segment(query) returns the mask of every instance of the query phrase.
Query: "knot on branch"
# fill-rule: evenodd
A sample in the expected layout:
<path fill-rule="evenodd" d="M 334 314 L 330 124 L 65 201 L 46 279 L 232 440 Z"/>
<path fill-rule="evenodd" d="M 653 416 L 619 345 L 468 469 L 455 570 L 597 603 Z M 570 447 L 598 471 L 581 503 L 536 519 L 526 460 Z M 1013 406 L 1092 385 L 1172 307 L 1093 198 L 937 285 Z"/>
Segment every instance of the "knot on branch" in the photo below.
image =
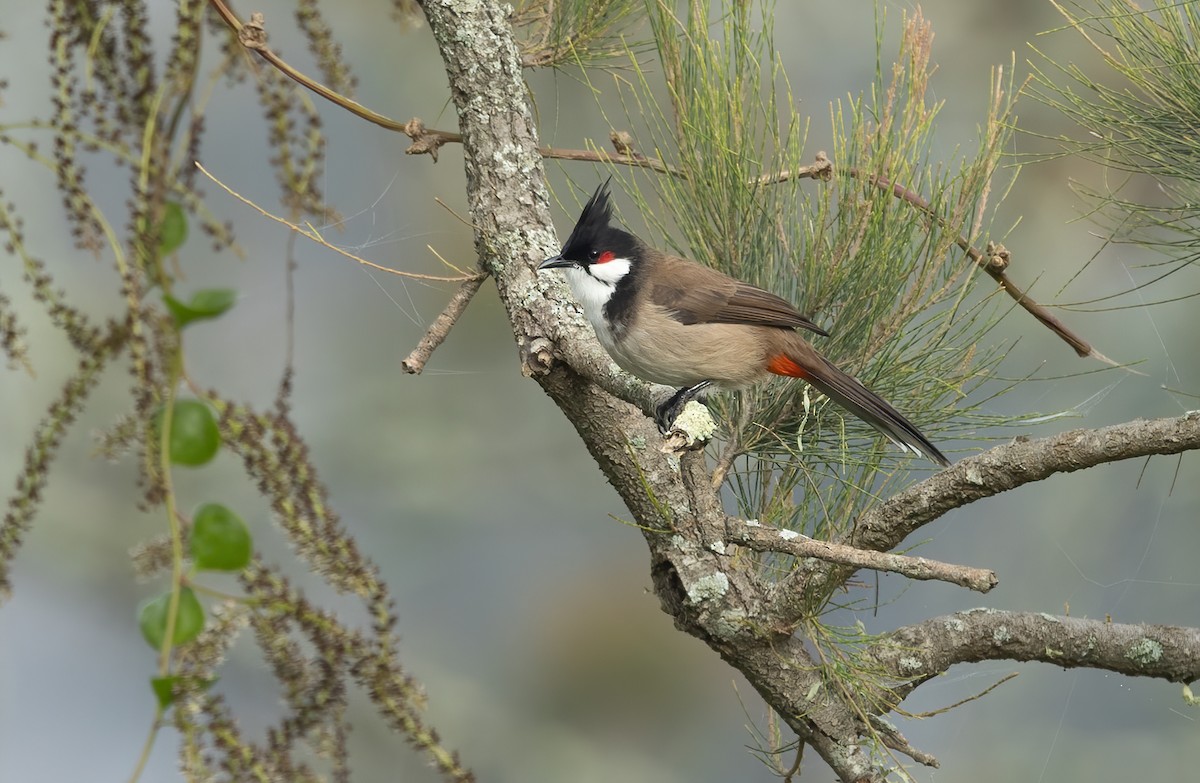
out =
<path fill-rule="evenodd" d="M 257 51 L 265 51 L 267 47 L 267 35 L 265 29 L 265 15 L 259 11 L 251 14 L 250 20 L 242 25 L 238 30 L 239 43 L 245 48 Z"/>
<path fill-rule="evenodd" d="M 985 253 L 986 260 L 985 265 L 986 270 L 993 273 L 997 273 L 1005 271 L 1009 266 L 1011 258 L 1011 254 L 1003 244 L 990 241 L 986 244 Z"/>
<path fill-rule="evenodd" d="M 461 142 L 461 134 L 427 129 L 421 118 L 413 117 L 403 126 L 403 132 L 412 140 L 412 144 L 404 152 L 409 155 L 429 154 L 436 164 L 439 150 L 444 144 Z"/>
<path fill-rule="evenodd" d="M 638 155 L 634 150 L 634 135 L 628 131 L 608 131 L 608 141 L 612 142 L 612 148 L 617 151 L 617 155 L 627 155 L 632 158 Z"/>
<path fill-rule="evenodd" d="M 549 373 L 556 359 L 551 341 L 544 337 L 536 337 L 524 340 L 520 346 L 520 357 L 522 376 L 529 378 L 543 376 Z"/>
<path fill-rule="evenodd" d="M 832 162 L 825 151 L 821 150 L 816 153 L 814 165 L 811 167 L 813 171 L 813 178 L 825 181 L 831 180 L 833 173 L 833 166 Z"/>

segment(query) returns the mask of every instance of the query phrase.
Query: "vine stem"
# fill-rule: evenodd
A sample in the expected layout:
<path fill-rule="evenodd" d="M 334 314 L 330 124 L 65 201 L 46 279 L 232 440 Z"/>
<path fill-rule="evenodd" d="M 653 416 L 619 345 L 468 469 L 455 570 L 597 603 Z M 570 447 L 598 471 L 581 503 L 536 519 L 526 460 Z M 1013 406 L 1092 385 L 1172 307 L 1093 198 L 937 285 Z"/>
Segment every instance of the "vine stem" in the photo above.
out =
<path fill-rule="evenodd" d="M 171 592 L 165 632 L 159 655 L 159 676 L 166 677 L 170 670 L 170 658 L 177 619 L 183 579 L 183 556 L 182 533 L 177 513 L 177 505 L 173 487 L 170 456 L 170 439 L 177 389 L 182 372 L 181 348 L 177 345 L 170 367 L 160 435 L 160 467 L 171 539 L 172 559 Z"/>
<path fill-rule="evenodd" d="M 145 768 L 155 743 L 158 732 L 161 726 L 161 718 L 164 712 L 163 707 L 159 706 L 156 709 L 154 718 L 150 730 L 144 743 L 136 766 L 130 778 L 129 783 L 137 783 Z"/>

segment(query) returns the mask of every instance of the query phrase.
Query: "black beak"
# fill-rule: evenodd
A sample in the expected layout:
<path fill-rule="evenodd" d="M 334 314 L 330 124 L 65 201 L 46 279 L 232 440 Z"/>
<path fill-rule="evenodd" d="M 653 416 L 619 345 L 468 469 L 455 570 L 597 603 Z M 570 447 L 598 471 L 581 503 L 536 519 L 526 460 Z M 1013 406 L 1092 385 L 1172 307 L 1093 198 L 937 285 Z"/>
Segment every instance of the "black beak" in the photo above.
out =
<path fill-rule="evenodd" d="M 537 269 L 539 271 L 558 268 L 566 268 L 575 266 L 575 262 L 564 259 L 559 254 L 540 263 Z"/>

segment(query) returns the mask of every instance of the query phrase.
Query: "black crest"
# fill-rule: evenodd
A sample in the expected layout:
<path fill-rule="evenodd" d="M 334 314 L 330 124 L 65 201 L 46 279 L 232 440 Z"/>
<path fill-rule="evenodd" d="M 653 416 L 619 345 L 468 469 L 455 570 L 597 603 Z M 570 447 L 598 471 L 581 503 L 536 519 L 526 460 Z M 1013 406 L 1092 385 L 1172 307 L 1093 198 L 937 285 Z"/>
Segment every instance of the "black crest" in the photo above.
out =
<path fill-rule="evenodd" d="M 609 192 L 611 177 L 598 187 L 585 206 L 572 232 L 564 244 L 560 255 L 564 258 L 583 262 L 586 253 L 609 228 L 612 215 L 612 204 Z"/>

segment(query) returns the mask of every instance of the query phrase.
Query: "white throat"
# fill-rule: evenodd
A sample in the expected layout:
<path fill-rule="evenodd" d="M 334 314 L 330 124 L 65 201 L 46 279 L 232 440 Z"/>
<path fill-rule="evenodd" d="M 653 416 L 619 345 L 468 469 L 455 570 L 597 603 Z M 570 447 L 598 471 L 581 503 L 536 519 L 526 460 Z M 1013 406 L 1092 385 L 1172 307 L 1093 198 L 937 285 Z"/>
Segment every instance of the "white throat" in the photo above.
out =
<path fill-rule="evenodd" d="M 614 293 L 617 283 L 629 273 L 632 264 L 629 259 L 615 258 L 603 264 L 593 264 L 586 270 L 576 267 L 571 267 L 564 270 L 571 289 L 593 327 L 601 343 L 607 348 L 611 348 L 613 338 L 611 326 L 605 321 L 604 308 Z"/>

